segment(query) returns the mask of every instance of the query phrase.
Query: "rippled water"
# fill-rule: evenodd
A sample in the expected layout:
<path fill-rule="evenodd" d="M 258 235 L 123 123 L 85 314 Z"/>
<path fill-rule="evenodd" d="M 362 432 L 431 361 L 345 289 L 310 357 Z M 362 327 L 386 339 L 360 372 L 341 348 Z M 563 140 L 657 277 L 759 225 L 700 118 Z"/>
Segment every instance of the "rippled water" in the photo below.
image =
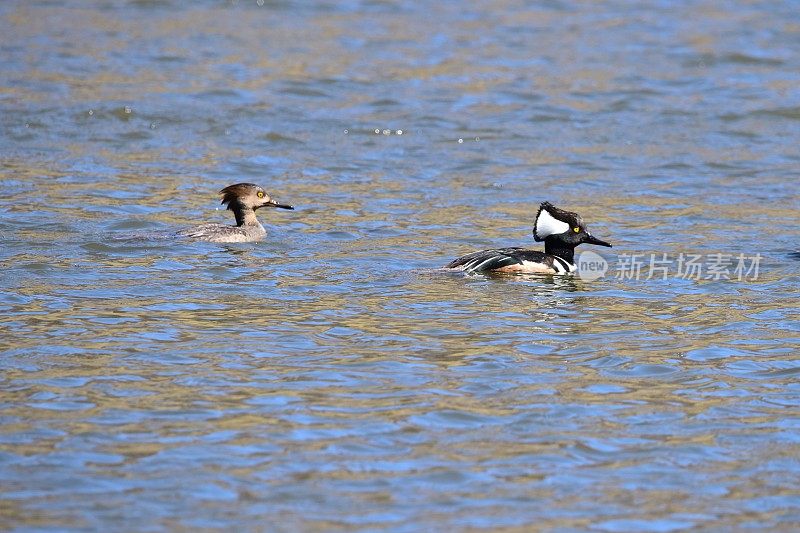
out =
<path fill-rule="evenodd" d="M 0 3 L 0 238 L 0 527 L 15 530 L 465 530 L 480 529 L 642 531 L 761 529 L 785 531 L 800 527 L 800 363 L 798 146 L 800 142 L 800 15 L 794 2 L 484 2 L 224 2 L 76 1 Z M 534 211 L 543 199 L 583 214 L 595 234 L 616 246 L 599 250 L 611 265 L 599 280 L 443 275 L 432 270 L 465 253 L 492 246 L 534 245 L 530 233 Z M 216 190 L 239 181 L 257 182 L 297 211 L 263 213 L 272 237 L 259 244 L 217 245 L 156 238 L 196 222 L 233 220 L 218 208 Z M 751 256 L 760 254 L 759 273 L 741 281 L 677 275 L 679 254 Z M 667 278 L 644 265 L 638 278 L 625 268 L 634 254 L 646 261 L 669 258 Z"/>

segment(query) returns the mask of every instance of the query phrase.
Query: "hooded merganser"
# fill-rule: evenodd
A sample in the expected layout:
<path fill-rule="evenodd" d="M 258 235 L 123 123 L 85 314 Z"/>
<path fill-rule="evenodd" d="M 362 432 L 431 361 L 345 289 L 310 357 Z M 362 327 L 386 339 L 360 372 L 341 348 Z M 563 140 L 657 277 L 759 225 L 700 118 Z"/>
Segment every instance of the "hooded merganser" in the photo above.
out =
<path fill-rule="evenodd" d="M 219 193 L 222 197 L 221 204 L 226 204 L 228 209 L 233 211 L 236 221 L 236 226 L 213 223 L 205 224 L 186 229 L 178 233 L 181 236 L 204 241 L 221 243 L 250 242 L 261 241 L 266 235 L 266 231 L 256 217 L 255 211 L 262 207 L 269 207 L 293 210 L 293 206 L 276 202 L 259 186 L 249 183 L 240 183 L 225 187 Z"/>
<path fill-rule="evenodd" d="M 446 269 L 455 269 L 466 272 L 528 273 L 565 274 L 576 271 L 577 267 L 574 262 L 574 248 L 580 244 L 585 243 L 609 247 L 613 245 L 591 236 L 578 214 L 560 209 L 547 202 L 542 202 L 536 216 L 533 232 L 535 241 L 545 243 L 545 252 L 516 247 L 479 251 L 459 258 L 446 265 Z"/>

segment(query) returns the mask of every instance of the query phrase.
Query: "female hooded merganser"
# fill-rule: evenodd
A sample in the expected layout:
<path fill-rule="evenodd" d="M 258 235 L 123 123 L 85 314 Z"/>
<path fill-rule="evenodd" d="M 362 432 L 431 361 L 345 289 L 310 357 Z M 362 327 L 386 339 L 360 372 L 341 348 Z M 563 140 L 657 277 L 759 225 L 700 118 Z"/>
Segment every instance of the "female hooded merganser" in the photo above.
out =
<path fill-rule="evenodd" d="M 535 241 L 546 243 L 544 252 L 515 247 L 481 251 L 466 255 L 451 262 L 445 268 L 467 272 L 528 273 L 563 274 L 574 272 L 577 268 L 574 262 L 574 248 L 580 244 L 585 243 L 609 247 L 613 245 L 591 236 L 578 214 L 559 209 L 547 202 L 542 202 L 536 216 L 533 232 Z"/>
<path fill-rule="evenodd" d="M 261 241 L 266 235 L 266 231 L 256 217 L 255 210 L 264 207 L 269 207 L 287 209 L 295 209 L 290 205 L 277 203 L 259 186 L 249 183 L 240 183 L 225 187 L 218 193 L 223 196 L 221 203 L 227 205 L 227 209 L 233 211 L 236 221 L 236 226 L 213 223 L 205 224 L 183 230 L 178 234 L 181 236 L 204 241 L 221 243 L 250 242 Z"/>

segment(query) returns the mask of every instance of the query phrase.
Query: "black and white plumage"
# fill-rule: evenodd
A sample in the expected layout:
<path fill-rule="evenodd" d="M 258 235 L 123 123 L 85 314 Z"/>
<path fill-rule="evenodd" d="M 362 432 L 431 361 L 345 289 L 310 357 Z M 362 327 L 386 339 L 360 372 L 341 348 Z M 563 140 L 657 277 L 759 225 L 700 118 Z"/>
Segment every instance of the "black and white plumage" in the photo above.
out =
<path fill-rule="evenodd" d="M 560 209 L 547 202 L 543 202 L 540 206 L 534 223 L 533 234 L 536 241 L 545 243 L 545 252 L 515 247 L 487 250 L 472 253 L 459 258 L 446 265 L 446 269 L 458 270 L 470 273 L 485 273 L 490 272 L 511 273 L 567 274 L 575 271 L 577 267 L 574 262 L 574 248 L 580 244 L 585 243 L 611 247 L 611 244 L 594 237 L 589 233 L 581 217 L 576 213 Z"/>
<path fill-rule="evenodd" d="M 458 269 L 468 272 L 485 272 L 490 271 L 512 273 L 510 272 L 531 273 L 564 274 L 575 271 L 575 266 L 560 257 L 551 255 L 535 250 L 530 250 L 519 247 L 509 247 L 511 248 L 493 249 L 475 252 L 457 259 L 448 264 L 445 268 Z"/>
<path fill-rule="evenodd" d="M 263 240 L 267 233 L 257 218 L 255 212 L 258 208 L 269 207 L 293 210 L 293 206 L 276 202 L 259 186 L 251 183 L 239 183 L 223 188 L 219 193 L 222 197 L 221 203 L 234 213 L 236 221 L 236 226 L 213 223 L 204 224 L 180 231 L 177 235 L 201 241 L 224 243 L 253 242 Z"/>

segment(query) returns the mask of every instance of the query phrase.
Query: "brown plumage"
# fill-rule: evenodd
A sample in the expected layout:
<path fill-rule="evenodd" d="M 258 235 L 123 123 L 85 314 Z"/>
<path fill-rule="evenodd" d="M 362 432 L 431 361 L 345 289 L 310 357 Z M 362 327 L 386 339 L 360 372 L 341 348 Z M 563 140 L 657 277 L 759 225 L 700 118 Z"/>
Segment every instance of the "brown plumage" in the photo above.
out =
<path fill-rule="evenodd" d="M 252 242 L 262 240 L 266 235 L 266 231 L 257 218 L 255 212 L 258 208 L 269 207 L 288 209 L 295 209 L 291 205 L 275 202 L 260 186 L 250 183 L 238 183 L 226 187 L 219 191 L 221 198 L 221 203 L 234 213 L 236 221 L 236 226 L 231 226 L 219 224 L 206 224 L 182 231 L 179 235 L 199 240 L 214 242 Z"/>

